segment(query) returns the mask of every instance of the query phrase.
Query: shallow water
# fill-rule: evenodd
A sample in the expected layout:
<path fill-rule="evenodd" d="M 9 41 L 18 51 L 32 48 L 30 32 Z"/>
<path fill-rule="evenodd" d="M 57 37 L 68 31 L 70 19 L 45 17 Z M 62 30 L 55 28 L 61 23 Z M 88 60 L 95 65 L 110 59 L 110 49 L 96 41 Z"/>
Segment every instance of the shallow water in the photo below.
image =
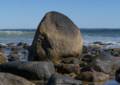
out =
<path fill-rule="evenodd" d="M 107 85 L 120 85 L 120 83 L 118 83 L 114 80 L 109 80 L 104 84 Z"/>

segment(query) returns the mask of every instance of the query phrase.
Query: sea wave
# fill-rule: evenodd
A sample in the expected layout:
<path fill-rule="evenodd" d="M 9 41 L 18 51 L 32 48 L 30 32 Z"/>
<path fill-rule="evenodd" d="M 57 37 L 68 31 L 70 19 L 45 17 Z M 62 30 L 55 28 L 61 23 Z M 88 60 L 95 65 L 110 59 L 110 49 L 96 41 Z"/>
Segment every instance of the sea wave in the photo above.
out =
<path fill-rule="evenodd" d="M 120 29 L 81 29 L 82 37 L 83 35 L 84 43 L 88 44 L 86 43 L 91 43 L 97 41 L 108 43 L 112 43 L 115 44 L 120 45 Z M 29 42 L 31 43 L 34 37 L 35 33 L 36 30 L 34 29 L 9 29 L 5 30 L 7 29 L 1 30 L 0 28 L 0 42 L 11 42 L 22 41 Z"/>
<path fill-rule="evenodd" d="M 33 34 L 35 32 L 30 31 L 32 32 L 27 31 L 29 32 L 25 31 L 0 31 L 0 35 L 22 35 L 29 34 Z"/>

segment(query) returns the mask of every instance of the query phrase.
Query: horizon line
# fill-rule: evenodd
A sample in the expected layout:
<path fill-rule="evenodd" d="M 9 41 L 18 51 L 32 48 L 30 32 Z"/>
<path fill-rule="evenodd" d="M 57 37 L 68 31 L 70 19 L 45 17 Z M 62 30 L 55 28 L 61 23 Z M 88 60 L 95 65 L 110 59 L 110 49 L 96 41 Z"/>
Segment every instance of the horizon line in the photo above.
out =
<path fill-rule="evenodd" d="M 112 28 L 108 27 L 77 27 L 80 29 L 119 29 L 120 27 L 110 27 Z M 26 28 L 22 27 L 14 28 L 9 27 L 11 28 L 1 28 L 0 26 L 0 29 L 37 29 L 33 27 L 34 28 L 30 27 L 32 28 L 29 27 L 27 28 L 25 27 Z"/>

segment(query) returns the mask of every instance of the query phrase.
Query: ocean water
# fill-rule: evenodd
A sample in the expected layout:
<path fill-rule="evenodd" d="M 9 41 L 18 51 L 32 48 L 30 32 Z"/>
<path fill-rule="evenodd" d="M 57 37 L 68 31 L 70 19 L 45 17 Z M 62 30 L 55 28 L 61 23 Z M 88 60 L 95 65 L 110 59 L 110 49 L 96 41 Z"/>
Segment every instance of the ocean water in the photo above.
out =
<path fill-rule="evenodd" d="M 111 43 L 116 45 L 120 47 L 120 29 L 81 29 L 81 32 L 84 40 L 84 44 L 87 44 L 98 41 L 106 43 Z M 35 33 L 36 29 L 0 29 L 0 43 L 3 43 L 1 44 L 6 43 L 4 44 L 10 43 L 14 43 L 25 42 L 29 44 L 31 44 L 33 40 Z M 114 80 L 110 80 L 108 81 L 107 81 L 105 85 L 120 85 Z"/>
<path fill-rule="evenodd" d="M 86 44 L 98 41 L 106 43 L 111 43 L 115 44 L 120 45 L 120 29 L 81 29 L 82 37 L 83 35 L 84 43 Z M 16 43 L 21 42 L 25 42 L 31 44 L 34 37 L 35 31 L 37 29 L 31 29 L 27 28 L 29 29 L 1 29 L 0 32 L 0 43 L 9 43 L 13 42 Z"/>
<path fill-rule="evenodd" d="M 110 43 L 120 45 L 120 29 L 82 29 L 81 31 L 83 35 L 84 39 L 84 43 L 88 43 L 86 44 L 98 41 L 106 43 Z"/>
<path fill-rule="evenodd" d="M 11 43 L 15 43 L 24 42 L 30 44 L 31 44 L 34 37 L 35 32 L 35 28 L 34 30 L 32 29 L 3 29 L 1 30 L 0 31 L 0 43 L 6 43 L 4 44 Z"/>

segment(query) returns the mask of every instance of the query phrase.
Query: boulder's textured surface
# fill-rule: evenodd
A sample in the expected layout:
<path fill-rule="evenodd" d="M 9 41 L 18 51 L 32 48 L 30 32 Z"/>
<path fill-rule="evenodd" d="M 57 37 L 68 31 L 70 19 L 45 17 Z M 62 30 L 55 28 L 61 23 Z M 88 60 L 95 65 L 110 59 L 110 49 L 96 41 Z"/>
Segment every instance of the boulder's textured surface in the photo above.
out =
<path fill-rule="evenodd" d="M 14 74 L 21 76 L 30 80 L 47 80 L 54 72 L 55 74 L 55 70 L 53 64 L 50 62 L 11 62 L 9 63 L 1 64 L 0 67 L 0 71 L 2 72 L 6 72 Z"/>
<path fill-rule="evenodd" d="M 47 13 L 39 25 L 35 35 L 34 39 L 32 43 L 30 52 L 29 57 L 32 60 L 44 60 L 48 59 L 53 61 L 55 63 L 59 63 L 59 62 L 61 58 L 72 57 L 79 57 L 82 51 L 83 44 L 83 40 L 79 29 L 68 17 L 60 13 L 56 12 L 50 12 L 48 13 Z"/>
<path fill-rule="evenodd" d="M 0 73 L 0 85 L 36 85 L 31 82 L 23 78 L 12 74 L 6 73 Z"/>
<path fill-rule="evenodd" d="M 76 80 L 66 76 L 58 74 L 53 74 L 49 80 L 47 85 L 82 85 L 82 82 L 80 80 Z"/>

